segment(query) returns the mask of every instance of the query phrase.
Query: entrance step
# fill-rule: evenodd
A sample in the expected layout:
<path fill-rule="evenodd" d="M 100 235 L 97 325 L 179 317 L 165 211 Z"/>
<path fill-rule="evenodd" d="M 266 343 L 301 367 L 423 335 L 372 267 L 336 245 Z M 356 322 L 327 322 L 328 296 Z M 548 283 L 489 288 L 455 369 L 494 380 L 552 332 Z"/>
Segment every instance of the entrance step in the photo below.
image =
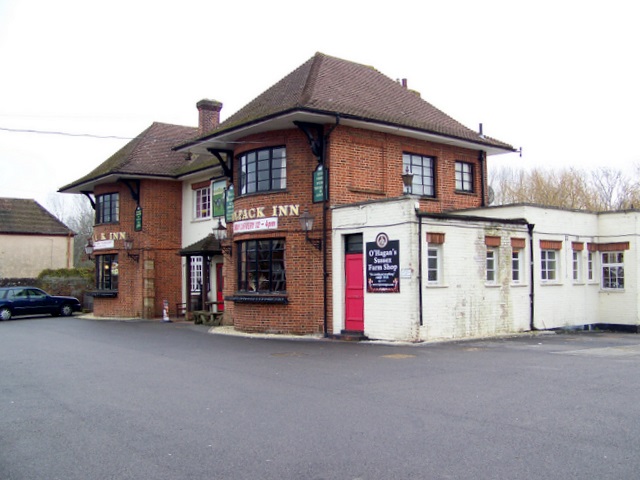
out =
<path fill-rule="evenodd" d="M 365 341 L 370 339 L 361 331 L 357 331 L 343 330 L 339 334 L 335 334 L 331 337 L 338 340 L 347 341 L 355 341 L 353 342 L 361 341 Z"/>

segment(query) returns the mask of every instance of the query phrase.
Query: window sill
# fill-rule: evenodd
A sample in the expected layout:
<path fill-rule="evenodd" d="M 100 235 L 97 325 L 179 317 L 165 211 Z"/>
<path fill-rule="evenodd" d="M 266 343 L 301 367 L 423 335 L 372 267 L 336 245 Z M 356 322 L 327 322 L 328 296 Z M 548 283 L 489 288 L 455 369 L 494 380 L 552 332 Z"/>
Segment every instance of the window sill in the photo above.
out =
<path fill-rule="evenodd" d="M 235 303 L 248 303 L 253 304 L 257 303 L 272 304 L 280 304 L 284 305 L 288 304 L 288 297 L 285 295 L 263 294 L 243 294 L 239 293 L 234 295 L 225 297 L 225 301 L 231 301 Z"/>
<path fill-rule="evenodd" d="M 497 283 L 485 283 L 485 287 L 488 288 L 498 288 L 503 286 Z"/>
<path fill-rule="evenodd" d="M 515 288 L 522 287 L 526 287 L 529 285 L 525 283 L 511 283 L 510 286 Z"/>
<path fill-rule="evenodd" d="M 119 295 L 117 290 L 97 290 L 95 291 L 91 291 L 87 292 L 87 295 L 89 295 L 95 298 L 115 298 Z"/>
<path fill-rule="evenodd" d="M 473 191 L 457 190 L 455 190 L 455 194 L 466 195 L 470 196 L 474 196 L 477 194 Z"/>
<path fill-rule="evenodd" d="M 625 289 L 624 288 L 618 289 L 607 289 L 601 288 L 600 291 L 600 293 L 609 293 L 620 294 L 625 293 Z"/>
<path fill-rule="evenodd" d="M 442 288 L 448 288 L 449 286 L 445 284 L 428 284 L 427 283 L 426 288 L 431 288 L 435 289 Z"/>
<path fill-rule="evenodd" d="M 557 286 L 562 286 L 563 284 L 564 283 L 556 282 L 543 282 L 539 285 L 543 287 L 550 286 L 548 287 Z"/>

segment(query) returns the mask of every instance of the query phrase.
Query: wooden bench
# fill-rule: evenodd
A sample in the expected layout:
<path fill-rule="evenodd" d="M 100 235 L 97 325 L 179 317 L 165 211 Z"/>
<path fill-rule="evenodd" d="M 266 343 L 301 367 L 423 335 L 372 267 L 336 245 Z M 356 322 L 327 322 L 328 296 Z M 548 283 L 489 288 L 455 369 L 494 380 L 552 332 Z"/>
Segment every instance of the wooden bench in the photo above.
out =
<path fill-rule="evenodd" d="M 211 326 L 220 326 L 223 314 L 222 312 L 214 312 L 203 310 L 199 310 L 191 312 L 193 317 L 194 324 L 201 324 Z"/>

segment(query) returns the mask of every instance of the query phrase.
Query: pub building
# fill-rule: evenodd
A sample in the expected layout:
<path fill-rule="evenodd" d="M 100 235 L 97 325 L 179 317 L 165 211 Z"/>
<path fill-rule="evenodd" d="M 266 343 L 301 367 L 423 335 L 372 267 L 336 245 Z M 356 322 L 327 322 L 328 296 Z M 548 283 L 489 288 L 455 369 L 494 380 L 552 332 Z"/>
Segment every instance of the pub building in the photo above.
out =
<path fill-rule="evenodd" d="M 418 93 L 409 89 L 406 80 L 396 81 L 367 66 L 318 53 L 220 124 L 221 103 L 210 100 L 199 101 L 200 120 L 198 129 L 156 123 L 89 174 L 59 191 L 86 194 L 97 210 L 91 254 L 96 263 L 95 315 L 160 318 L 167 304 L 172 316 L 202 309 L 223 312 L 223 322 L 241 331 L 364 337 L 368 334 L 365 307 L 370 296 L 383 296 L 388 304 L 402 303 L 409 284 L 413 290 L 418 281 L 419 247 L 367 225 L 374 219 L 361 217 L 366 205 L 411 199 L 414 212 L 439 213 L 487 205 L 487 156 L 514 151 L 512 146 L 467 128 L 422 99 Z M 342 230 L 333 228 L 334 211 L 353 206 L 355 222 Z M 415 225 L 417 217 L 408 218 L 400 206 L 395 212 L 385 210 L 387 230 L 398 224 Z M 363 257 L 375 249 L 378 263 Z"/>

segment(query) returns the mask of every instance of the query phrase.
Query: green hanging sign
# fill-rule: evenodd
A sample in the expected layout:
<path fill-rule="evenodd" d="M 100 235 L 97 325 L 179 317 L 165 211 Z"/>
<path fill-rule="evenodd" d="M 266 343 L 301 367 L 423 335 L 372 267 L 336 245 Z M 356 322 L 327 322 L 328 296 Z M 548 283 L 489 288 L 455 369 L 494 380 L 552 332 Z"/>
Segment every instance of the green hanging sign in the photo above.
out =
<path fill-rule="evenodd" d="M 323 202 L 326 198 L 325 191 L 325 179 L 324 170 L 322 165 L 319 165 L 313 173 L 313 203 Z"/>
<path fill-rule="evenodd" d="M 141 231 L 142 229 L 143 222 L 142 221 L 143 216 L 142 215 L 142 208 L 138 205 L 135 210 L 134 219 L 134 230 L 137 231 Z"/>
<path fill-rule="evenodd" d="M 230 185 L 228 189 L 226 190 L 225 195 L 225 202 L 226 206 L 225 217 L 226 222 L 233 222 L 234 204 L 234 192 L 233 185 Z"/>

